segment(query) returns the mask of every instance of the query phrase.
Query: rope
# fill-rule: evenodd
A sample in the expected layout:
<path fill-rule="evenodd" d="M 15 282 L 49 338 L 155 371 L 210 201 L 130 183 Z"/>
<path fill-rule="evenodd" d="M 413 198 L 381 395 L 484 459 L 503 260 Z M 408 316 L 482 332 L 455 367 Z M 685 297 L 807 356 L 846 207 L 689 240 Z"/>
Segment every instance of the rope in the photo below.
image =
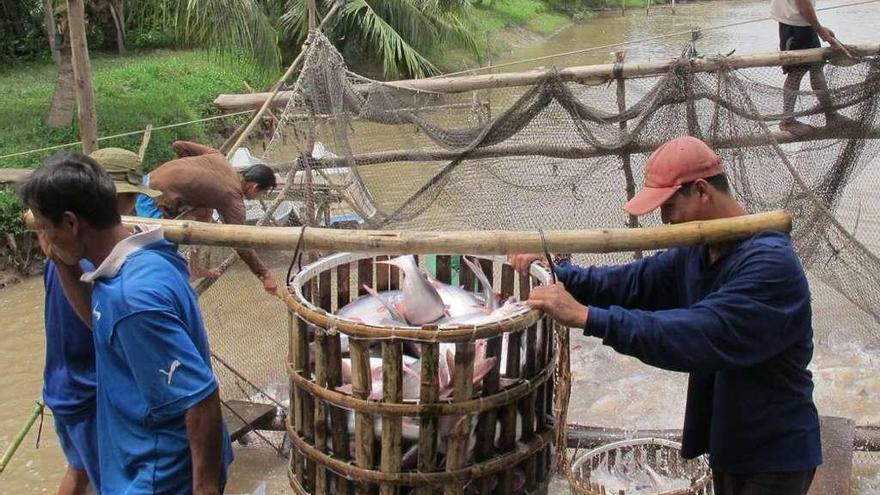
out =
<path fill-rule="evenodd" d="M 253 113 L 255 110 L 247 110 L 243 111 L 219 115 L 200 119 L 166 125 L 152 128 L 152 131 L 161 130 L 185 126 L 197 123 L 204 122 Z M 82 141 L 75 142 L 26 151 L 9 154 L 0 156 L 0 160 L 19 156 L 48 151 L 80 145 Z M 146 129 L 132 131 L 109 136 L 99 137 L 97 141 L 102 141 L 131 136 L 138 135 L 145 133 Z"/>
<path fill-rule="evenodd" d="M 253 388 L 260 394 L 268 399 L 278 407 L 285 409 L 287 408 L 276 399 L 259 387 L 246 378 L 242 373 L 238 371 L 212 351 L 211 355 L 214 359 L 240 379 Z"/>
<path fill-rule="evenodd" d="M 277 452 L 280 457 L 286 457 L 284 454 L 283 449 L 271 441 L 262 434 L 254 427 L 253 423 L 248 421 L 235 411 L 228 403 L 221 399 L 220 402 L 225 407 L 244 424 L 250 428 L 250 432 L 254 433 L 259 438 L 268 444 Z"/>
<path fill-rule="evenodd" d="M 667 34 L 592 47 L 572 51 L 526 59 L 454 72 L 433 76 L 427 79 L 433 79 L 482 72 L 493 69 L 568 56 L 636 44 L 679 36 L 692 34 L 692 29 Z M 702 32 L 722 29 L 771 20 L 770 16 L 758 18 L 701 28 Z M 874 3 L 880 0 L 864 0 L 859 2 L 815 9 L 818 12 Z"/>

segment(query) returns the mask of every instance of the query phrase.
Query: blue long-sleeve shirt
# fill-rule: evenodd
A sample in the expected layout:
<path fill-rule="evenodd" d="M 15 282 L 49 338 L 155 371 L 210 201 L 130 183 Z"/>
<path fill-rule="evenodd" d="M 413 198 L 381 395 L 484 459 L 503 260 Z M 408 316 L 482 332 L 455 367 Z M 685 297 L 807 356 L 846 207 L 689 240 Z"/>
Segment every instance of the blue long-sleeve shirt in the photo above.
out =
<path fill-rule="evenodd" d="M 690 373 L 683 433 L 683 457 L 690 458 L 709 452 L 712 469 L 729 472 L 784 472 L 810 469 L 822 464 L 818 414 L 812 399 L 813 385 L 811 372 L 807 368 L 813 352 L 810 294 L 805 274 L 786 234 L 767 231 L 732 246 L 710 266 L 706 246 L 672 249 L 625 265 L 582 268 L 566 263 L 556 268 L 558 276 L 575 298 L 590 307 L 584 334 L 597 337 L 617 351 L 663 369 Z"/>

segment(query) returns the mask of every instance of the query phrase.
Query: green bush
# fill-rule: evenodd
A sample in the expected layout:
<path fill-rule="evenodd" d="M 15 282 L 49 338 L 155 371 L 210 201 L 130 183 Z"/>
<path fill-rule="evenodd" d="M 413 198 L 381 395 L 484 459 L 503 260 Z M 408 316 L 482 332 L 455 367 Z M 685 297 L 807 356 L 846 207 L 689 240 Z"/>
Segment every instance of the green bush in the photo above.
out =
<path fill-rule="evenodd" d="M 0 234 L 4 239 L 4 243 L 7 235 L 20 236 L 25 232 L 26 228 L 22 218 L 25 208 L 18 195 L 5 189 L 0 189 Z"/>

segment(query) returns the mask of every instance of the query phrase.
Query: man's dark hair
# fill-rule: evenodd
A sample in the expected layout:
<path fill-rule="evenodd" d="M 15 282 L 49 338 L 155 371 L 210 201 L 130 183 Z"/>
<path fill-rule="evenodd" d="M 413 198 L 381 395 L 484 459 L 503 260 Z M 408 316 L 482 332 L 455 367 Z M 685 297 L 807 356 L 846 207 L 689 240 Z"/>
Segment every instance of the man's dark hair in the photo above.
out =
<path fill-rule="evenodd" d="M 725 194 L 731 195 L 731 191 L 728 179 L 724 173 L 723 173 L 703 179 L 717 190 Z M 695 181 L 693 181 L 682 184 L 678 192 L 682 194 L 690 194 Z"/>
<path fill-rule="evenodd" d="M 34 171 L 19 191 L 23 201 L 27 206 L 43 215 L 55 224 L 59 223 L 67 210 L 71 212 L 94 228 L 103 229 L 119 224 L 121 220 L 118 212 L 117 199 L 114 183 L 104 169 L 90 158 L 79 153 L 61 153 L 47 159 L 41 167 Z"/>
<path fill-rule="evenodd" d="M 276 185 L 276 177 L 274 171 L 266 165 L 262 164 L 255 164 L 244 171 L 242 175 L 243 179 L 246 181 L 255 183 L 260 190 L 267 191 L 272 190 Z"/>

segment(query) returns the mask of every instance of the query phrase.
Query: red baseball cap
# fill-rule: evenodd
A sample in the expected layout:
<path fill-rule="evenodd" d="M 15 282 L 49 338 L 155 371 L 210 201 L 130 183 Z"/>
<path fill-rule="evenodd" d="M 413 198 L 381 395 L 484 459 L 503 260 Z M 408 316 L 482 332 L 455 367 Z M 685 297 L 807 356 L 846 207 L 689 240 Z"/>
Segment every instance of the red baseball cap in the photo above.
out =
<path fill-rule="evenodd" d="M 712 177 L 723 173 L 720 157 L 702 140 L 689 136 L 683 136 L 668 141 L 655 150 L 648 159 L 645 172 L 645 187 L 625 204 L 625 210 L 632 215 L 638 216 L 647 214 L 659 207 L 676 193 L 682 185 L 699 179 Z"/>

